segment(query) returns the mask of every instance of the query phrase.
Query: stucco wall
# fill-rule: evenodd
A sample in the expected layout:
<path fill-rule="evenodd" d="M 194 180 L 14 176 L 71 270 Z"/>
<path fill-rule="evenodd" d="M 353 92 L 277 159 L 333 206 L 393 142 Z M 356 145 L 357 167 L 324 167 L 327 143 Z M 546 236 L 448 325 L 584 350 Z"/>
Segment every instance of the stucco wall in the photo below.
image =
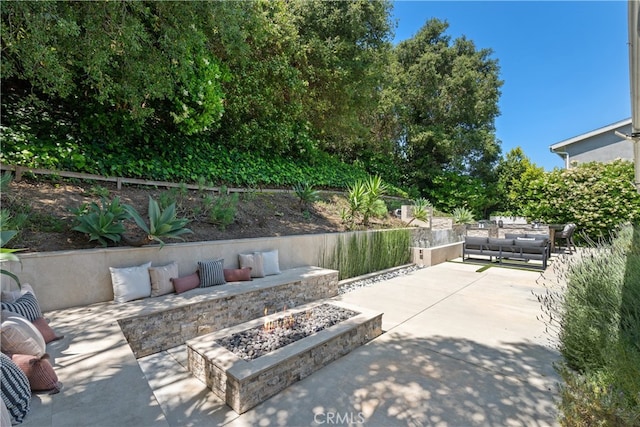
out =
<path fill-rule="evenodd" d="M 633 142 L 621 139 L 612 131 L 606 133 L 591 137 L 575 143 L 558 150 L 569 153 L 569 160 L 572 165 L 573 162 L 584 163 L 596 161 L 601 162 L 608 162 L 618 159 L 633 160 Z M 630 125 L 623 127 L 618 131 L 624 133 L 630 133 L 631 129 Z"/>
<path fill-rule="evenodd" d="M 4 268 L 17 274 L 22 283 L 28 283 L 33 286 L 43 311 L 79 306 L 113 300 L 113 294 L 109 267 L 126 267 L 138 265 L 151 261 L 154 266 L 163 265 L 173 261 L 178 262 L 180 276 L 191 274 L 196 270 L 198 261 L 216 258 L 224 258 L 224 268 L 238 268 L 238 253 L 278 249 L 280 266 L 284 269 L 307 265 L 317 265 L 320 248 L 332 244 L 335 234 L 319 234 L 281 237 L 168 244 L 161 249 L 159 245 L 136 248 L 113 248 L 20 254 L 21 263 L 14 262 L 3 264 Z M 2 289 L 16 288 L 15 284 L 7 277 L 2 275 Z"/>
<path fill-rule="evenodd" d="M 217 241 L 168 244 L 161 249 L 158 245 L 136 248 L 113 248 L 20 254 L 21 263 L 14 262 L 4 263 L 3 268 L 17 274 L 22 283 L 28 283 L 33 286 L 43 311 L 80 306 L 113 300 L 113 294 L 109 267 L 127 267 L 139 265 L 149 261 L 155 266 L 163 265 L 173 261 L 178 263 L 180 276 L 188 275 L 196 271 L 198 261 L 216 258 L 224 258 L 224 268 L 238 268 L 238 253 L 278 249 L 280 268 L 285 269 L 309 265 L 321 266 L 322 253 L 332 253 L 339 237 L 349 233 L 329 233 L 292 236 Z M 1 275 L 2 290 L 17 289 L 15 283 L 5 275 Z"/>

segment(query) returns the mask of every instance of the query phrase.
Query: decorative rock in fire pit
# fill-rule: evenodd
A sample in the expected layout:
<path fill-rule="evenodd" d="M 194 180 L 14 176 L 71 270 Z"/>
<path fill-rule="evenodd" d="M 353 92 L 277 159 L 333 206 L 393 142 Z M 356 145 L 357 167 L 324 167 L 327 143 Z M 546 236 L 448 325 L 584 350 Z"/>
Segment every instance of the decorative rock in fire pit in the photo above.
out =
<path fill-rule="evenodd" d="M 236 355 L 246 360 L 251 360 L 261 356 L 345 320 L 358 314 L 357 312 L 329 304 L 321 304 L 305 311 L 292 314 L 285 309 L 280 316 L 273 320 L 265 320 L 264 325 L 249 329 L 218 339 L 217 343 L 221 345 Z M 265 308 L 265 315 L 269 312 Z"/>
<path fill-rule="evenodd" d="M 242 413 L 279 392 L 293 383 L 302 379 L 381 334 L 382 313 L 364 309 L 332 300 L 330 303 L 314 303 L 264 317 L 187 341 L 188 361 L 189 370 L 238 413 Z"/>

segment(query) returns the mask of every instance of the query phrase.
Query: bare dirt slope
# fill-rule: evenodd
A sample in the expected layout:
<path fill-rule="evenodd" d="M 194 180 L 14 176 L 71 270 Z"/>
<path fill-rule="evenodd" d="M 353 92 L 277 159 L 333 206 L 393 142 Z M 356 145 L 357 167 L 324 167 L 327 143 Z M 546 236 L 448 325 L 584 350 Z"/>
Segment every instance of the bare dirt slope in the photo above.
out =
<path fill-rule="evenodd" d="M 87 236 L 71 229 L 76 223 L 72 211 L 84 203 L 99 202 L 102 194 L 111 199 L 118 196 L 121 202 L 132 205 L 142 216 L 146 217 L 149 195 L 157 200 L 168 195 L 169 190 L 165 188 L 126 186 L 119 190 L 114 185 L 106 183 L 90 183 L 63 181 L 23 180 L 10 183 L 10 189 L 1 194 L 2 210 L 9 209 L 13 215 L 21 212 L 26 214 L 28 219 L 19 233 L 7 246 L 25 249 L 30 252 L 52 251 L 100 247 L 99 243 L 89 241 Z M 233 222 L 223 229 L 210 221 L 203 211 L 202 197 L 215 195 L 202 191 L 186 191 L 176 196 L 173 189 L 180 216 L 190 218 L 188 226 L 194 233 L 184 235 L 184 241 L 203 241 L 346 231 L 339 212 L 347 205 L 344 197 L 337 194 L 322 193 L 322 200 L 305 209 L 300 206 L 299 198 L 293 193 L 272 193 L 253 191 L 240 194 Z M 385 228 L 401 226 L 400 220 L 390 217 L 383 220 L 372 221 L 371 228 Z M 140 233 L 134 223 L 130 220 L 130 234 Z M 167 242 L 175 242 L 180 240 L 167 240 Z"/>

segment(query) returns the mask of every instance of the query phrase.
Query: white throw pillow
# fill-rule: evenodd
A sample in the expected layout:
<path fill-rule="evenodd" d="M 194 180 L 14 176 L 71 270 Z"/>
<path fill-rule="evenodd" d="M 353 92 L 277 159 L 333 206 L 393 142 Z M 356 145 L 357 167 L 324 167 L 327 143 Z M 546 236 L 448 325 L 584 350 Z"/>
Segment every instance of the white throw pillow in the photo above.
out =
<path fill-rule="evenodd" d="M 175 292 L 174 291 L 174 286 L 170 279 L 179 277 L 178 270 L 178 266 L 176 262 L 172 262 L 172 263 L 162 266 L 148 268 L 151 284 L 151 297 L 155 297 Z"/>
<path fill-rule="evenodd" d="M 263 265 L 263 258 L 261 253 L 256 252 L 251 254 L 239 254 L 239 262 L 240 268 L 244 268 L 248 267 L 251 268 L 251 278 L 261 278 L 265 276 Z"/>
<path fill-rule="evenodd" d="M 278 250 L 274 248 L 274 250 L 262 252 L 263 265 L 264 271 L 264 275 L 266 276 L 280 274 Z"/>
<path fill-rule="evenodd" d="M 1 313 L 1 328 L 2 332 L 1 347 L 2 352 L 6 353 L 31 355 L 41 357 L 46 351 L 46 346 L 45 341 L 42 335 L 34 325 L 26 318 L 18 314 L 3 310 Z"/>
<path fill-rule="evenodd" d="M 120 268 L 109 267 L 111 275 L 114 295 L 114 302 L 121 303 L 137 299 L 149 297 L 151 294 L 151 288 L 150 275 L 148 270 L 151 266 L 151 261 L 139 266 Z"/>

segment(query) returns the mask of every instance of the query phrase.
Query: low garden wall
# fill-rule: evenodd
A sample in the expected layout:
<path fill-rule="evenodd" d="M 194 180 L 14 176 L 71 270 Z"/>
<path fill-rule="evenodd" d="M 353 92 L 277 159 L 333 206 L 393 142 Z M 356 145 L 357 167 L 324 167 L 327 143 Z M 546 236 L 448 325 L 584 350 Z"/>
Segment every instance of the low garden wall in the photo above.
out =
<path fill-rule="evenodd" d="M 151 261 L 153 266 L 161 266 L 174 261 L 178 264 L 180 277 L 196 272 L 198 261 L 224 258 L 224 268 L 238 268 L 238 254 L 278 249 L 280 268 L 285 269 L 311 265 L 333 268 L 326 263 L 327 255 L 333 252 L 340 239 L 347 235 L 362 233 L 382 233 L 386 230 L 361 232 L 314 234 L 290 236 L 168 244 L 161 248 L 157 245 L 141 247 L 123 247 L 19 254 L 21 262 L 3 262 L 3 268 L 16 274 L 22 282 L 31 284 L 38 297 L 42 310 L 47 311 L 87 305 L 114 300 L 109 267 L 125 267 L 136 266 Z M 421 228 L 410 228 L 415 243 L 417 233 L 423 238 L 434 242 L 448 239 L 446 231 L 431 231 Z M 1 275 L 2 290 L 15 289 L 16 285 L 9 277 Z M 411 258 L 409 247 L 417 245 L 409 244 L 407 248 L 407 259 Z"/>

